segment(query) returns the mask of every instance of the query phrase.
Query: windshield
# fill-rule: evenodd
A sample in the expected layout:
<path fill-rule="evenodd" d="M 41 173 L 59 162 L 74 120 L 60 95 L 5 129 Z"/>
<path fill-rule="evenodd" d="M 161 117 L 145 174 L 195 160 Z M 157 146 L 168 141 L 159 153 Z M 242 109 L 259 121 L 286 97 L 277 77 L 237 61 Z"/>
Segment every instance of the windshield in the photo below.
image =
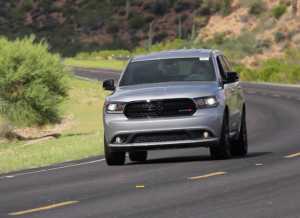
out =
<path fill-rule="evenodd" d="M 121 80 L 119 86 L 126 86 L 151 83 L 172 82 L 197 81 L 214 81 L 216 78 L 211 58 L 207 57 L 208 58 L 192 58 L 172 59 L 156 60 L 136 62 L 130 62 L 127 67 Z"/>

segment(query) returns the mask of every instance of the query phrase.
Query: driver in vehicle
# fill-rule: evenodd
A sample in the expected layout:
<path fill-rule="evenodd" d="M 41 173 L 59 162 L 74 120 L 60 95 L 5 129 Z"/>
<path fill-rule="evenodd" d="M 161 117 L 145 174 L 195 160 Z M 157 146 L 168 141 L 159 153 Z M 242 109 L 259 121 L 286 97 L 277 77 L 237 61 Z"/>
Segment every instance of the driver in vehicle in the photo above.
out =
<path fill-rule="evenodd" d="M 209 80 L 209 77 L 205 64 L 204 64 L 200 62 L 198 63 L 194 63 L 192 67 L 191 68 L 191 75 L 184 79 L 185 80 L 199 80 L 204 81 Z"/>

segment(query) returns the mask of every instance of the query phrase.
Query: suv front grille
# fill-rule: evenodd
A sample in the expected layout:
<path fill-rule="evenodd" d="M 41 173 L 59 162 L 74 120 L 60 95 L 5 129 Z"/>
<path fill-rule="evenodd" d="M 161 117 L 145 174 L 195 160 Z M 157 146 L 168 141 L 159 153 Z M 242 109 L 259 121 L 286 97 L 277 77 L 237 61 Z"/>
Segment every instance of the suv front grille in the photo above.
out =
<path fill-rule="evenodd" d="M 155 142 L 159 142 L 172 141 L 189 140 L 190 138 L 190 137 L 187 133 L 183 132 L 172 132 L 168 133 L 164 133 L 146 134 L 141 134 L 134 137 L 133 142 L 134 143 L 138 143 Z"/>
<path fill-rule="evenodd" d="M 189 116 L 193 115 L 196 111 L 197 109 L 193 100 L 189 99 L 168 99 L 166 100 L 155 100 L 148 102 L 145 101 L 141 102 L 129 102 L 126 107 L 124 111 L 124 115 L 128 118 L 154 118 L 158 117 L 181 116 Z"/>

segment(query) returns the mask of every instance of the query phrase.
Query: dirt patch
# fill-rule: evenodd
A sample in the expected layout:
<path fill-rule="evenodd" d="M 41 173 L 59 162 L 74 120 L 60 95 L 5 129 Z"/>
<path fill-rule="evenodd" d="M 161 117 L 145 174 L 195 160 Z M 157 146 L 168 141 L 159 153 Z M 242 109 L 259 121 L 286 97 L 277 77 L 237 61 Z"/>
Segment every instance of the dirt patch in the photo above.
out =
<path fill-rule="evenodd" d="M 74 115 L 72 114 L 70 114 L 64 118 L 60 124 L 57 124 L 53 126 L 49 126 L 42 129 L 35 127 L 28 127 L 24 129 L 17 129 L 13 131 L 15 133 L 20 136 L 26 140 L 40 139 L 40 138 L 48 136 L 55 137 L 59 136 L 63 131 L 71 128 L 75 123 Z"/>

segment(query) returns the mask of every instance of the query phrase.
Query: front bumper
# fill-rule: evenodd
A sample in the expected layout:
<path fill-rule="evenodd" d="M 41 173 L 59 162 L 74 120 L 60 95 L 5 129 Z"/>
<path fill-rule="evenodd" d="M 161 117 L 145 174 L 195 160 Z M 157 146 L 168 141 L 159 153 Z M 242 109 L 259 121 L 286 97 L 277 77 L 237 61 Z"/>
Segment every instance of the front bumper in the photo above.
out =
<path fill-rule="evenodd" d="M 161 118 L 145 119 L 128 119 L 122 114 L 106 114 L 104 111 L 103 118 L 106 140 L 111 151 L 122 151 L 143 150 L 164 149 L 198 147 L 206 147 L 217 146 L 221 135 L 222 118 L 223 116 L 221 107 L 216 108 L 202 109 L 197 111 L 193 116 Z M 134 139 L 136 135 L 151 134 L 171 133 L 173 132 L 186 132 L 191 137 L 187 140 L 174 140 L 166 141 L 144 142 L 135 143 Z M 206 138 L 200 138 L 193 133 L 207 131 L 210 133 L 210 137 Z M 123 136 L 127 139 L 120 143 L 116 143 L 116 137 Z"/>

